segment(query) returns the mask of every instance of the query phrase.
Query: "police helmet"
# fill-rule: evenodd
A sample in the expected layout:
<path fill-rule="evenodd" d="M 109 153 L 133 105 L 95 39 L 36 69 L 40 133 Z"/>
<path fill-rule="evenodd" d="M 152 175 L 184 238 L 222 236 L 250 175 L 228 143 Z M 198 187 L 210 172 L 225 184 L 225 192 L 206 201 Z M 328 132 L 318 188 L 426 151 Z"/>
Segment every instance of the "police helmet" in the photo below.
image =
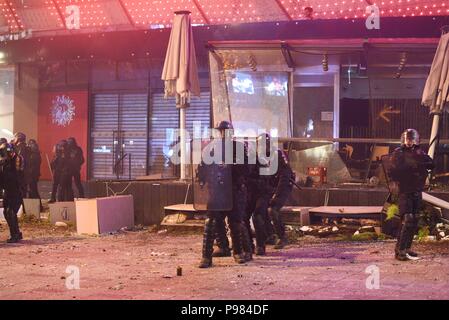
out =
<path fill-rule="evenodd" d="M 7 159 L 12 158 L 12 157 L 14 153 L 14 147 L 9 143 L 2 143 L 0 146 L 0 159 L 2 162 L 6 160 Z"/>
<path fill-rule="evenodd" d="M 67 140 L 67 145 L 72 147 L 77 146 L 77 143 L 75 138 L 73 137 L 69 137 Z"/>
<path fill-rule="evenodd" d="M 15 144 L 22 143 L 26 142 L 26 135 L 22 132 L 18 132 L 14 134 L 14 138 L 13 140 Z"/>
<path fill-rule="evenodd" d="M 401 145 L 404 146 L 408 147 L 417 146 L 420 144 L 420 139 L 418 131 L 414 129 L 409 128 L 404 131 L 401 136 Z"/>
<path fill-rule="evenodd" d="M 39 149 L 39 147 L 36 140 L 34 139 L 30 139 L 27 144 L 30 149 L 34 151 L 38 151 Z"/>

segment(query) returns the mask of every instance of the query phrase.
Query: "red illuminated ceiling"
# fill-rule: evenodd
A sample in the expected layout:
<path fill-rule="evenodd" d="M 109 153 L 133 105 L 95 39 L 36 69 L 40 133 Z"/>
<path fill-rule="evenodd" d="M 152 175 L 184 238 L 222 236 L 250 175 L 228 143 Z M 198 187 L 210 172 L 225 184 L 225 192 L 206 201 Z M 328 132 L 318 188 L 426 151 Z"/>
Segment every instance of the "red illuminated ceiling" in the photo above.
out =
<path fill-rule="evenodd" d="M 315 19 L 343 19 L 362 18 L 367 16 L 366 9 L 368 2 L 375 2 L 379 8 L 381 17 L 399 17 L 449 15 L 449 3 L 445 0 L 270 0 L 97 0 L 0 0 L 1 17 L 0 22 L 0 34 L 20 32 L 24 30 L 41 31 L 61 31 L 66 29 L 66 18 L 70 13 L 66 7 L 75 5 L 79 11 L 79 28 L 93 30 L 119 30 L 134 28 L 154 28 L 168 26 L 173 18 L 173 12 L 180 10 L 188 10 L 192 12 L 192 23 L 206 25 L 275 21 L 297 20 L 304 19 L 304 7 L 313 7 Z"/>

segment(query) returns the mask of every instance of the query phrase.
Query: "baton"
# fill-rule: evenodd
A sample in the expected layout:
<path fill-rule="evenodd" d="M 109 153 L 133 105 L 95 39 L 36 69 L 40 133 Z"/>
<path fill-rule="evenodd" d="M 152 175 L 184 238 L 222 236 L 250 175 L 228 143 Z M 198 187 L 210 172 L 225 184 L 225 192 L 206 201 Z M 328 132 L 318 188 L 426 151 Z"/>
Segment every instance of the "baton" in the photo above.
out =
<path fill-rule="evenodd" d="M 294 185 L 300 190 L 302 190 L 301 186 L 298 185 L 292 177 L 290 180 L 290 182 Z"/>
<path fill-rule="evenodd" d="M 46 154 L 47 163 L 51 174 L 52 180 L 54 179 L 53 175 L 53 171 L 52 171 L 48 155 L 46 152 L 45 156 Z"/>

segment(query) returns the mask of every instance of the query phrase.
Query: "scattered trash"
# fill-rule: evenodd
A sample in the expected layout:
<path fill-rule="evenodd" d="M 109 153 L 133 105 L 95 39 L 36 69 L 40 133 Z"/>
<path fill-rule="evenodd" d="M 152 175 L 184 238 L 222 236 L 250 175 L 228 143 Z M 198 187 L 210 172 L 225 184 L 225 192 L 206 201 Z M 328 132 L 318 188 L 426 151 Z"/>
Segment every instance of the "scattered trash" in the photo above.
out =
<path fill-rule="evenodd" d="M 162 278 L 169 279 L 171 279 L 173 277 L 169 275 L 163 275 Z"/>
<path fill-rule="evenodd" d="M 118 284 L 118 285 L 111 287 L 108 288 L 111 290 L 121 290 L 125 287 L 124 286 L 123 284 Z"/>
<path fill-rule="evenodd" d="M 359 232 L 360 233 L 375 232 L 375 230 L 374 226 L 363 226 L 358 230 Z"/>
<path fill-rule="evenodd" d="M 300 229 L 300 231 L 305 232 L 309 232 L 313 231 L 313 228 L 312 228 L 308 226 L 302 226 Z"/>
<path fill-rule="evenodd" d="M 166 256 L 169 254 L 162 252 L 152 252 L 151 251 L 150 256 Z"/>
<path fill-rule="evenodd" d="M 55 223 L 55 226 L 58 227 L 62 227 L 66 228 L 68 227 L 67 223 L 58 221 L 58 222 Z"/>
<path fill-rule="evenodd" d="M 163 234 L 168 232 L 168 230 L 167 229 L 164 229 L 160 230 L 156 233 L 159 234 Z"/>

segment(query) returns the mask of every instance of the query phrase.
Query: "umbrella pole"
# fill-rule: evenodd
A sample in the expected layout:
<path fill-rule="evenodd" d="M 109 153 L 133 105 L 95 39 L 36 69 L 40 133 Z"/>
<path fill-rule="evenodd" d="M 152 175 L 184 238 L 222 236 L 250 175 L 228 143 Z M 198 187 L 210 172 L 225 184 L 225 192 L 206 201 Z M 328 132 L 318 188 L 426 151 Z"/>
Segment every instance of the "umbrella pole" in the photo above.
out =
<path fill-rule="evenodd" d="M 181 154 L 180 175 L 180 180 L 185 180 L 186 178 L 186 137 L 185 132 L 186 124 L 185 126 L 186 116 L 186 109 L 184 108 L 180 108 L 180 138 L 181 146 L 180 150 Z"/>
<path fill-rule="evenodd" d="M 436 140 L 437 138 L 439 127 L 440 118 L 440 114 L 436 113 L 433 116 L 433 120 L 430 138 L 429 143 L 430 143 L 429 147 L 428 154 L 432 159 L 434 158 L 435 150 L 437 142 Z"/>

